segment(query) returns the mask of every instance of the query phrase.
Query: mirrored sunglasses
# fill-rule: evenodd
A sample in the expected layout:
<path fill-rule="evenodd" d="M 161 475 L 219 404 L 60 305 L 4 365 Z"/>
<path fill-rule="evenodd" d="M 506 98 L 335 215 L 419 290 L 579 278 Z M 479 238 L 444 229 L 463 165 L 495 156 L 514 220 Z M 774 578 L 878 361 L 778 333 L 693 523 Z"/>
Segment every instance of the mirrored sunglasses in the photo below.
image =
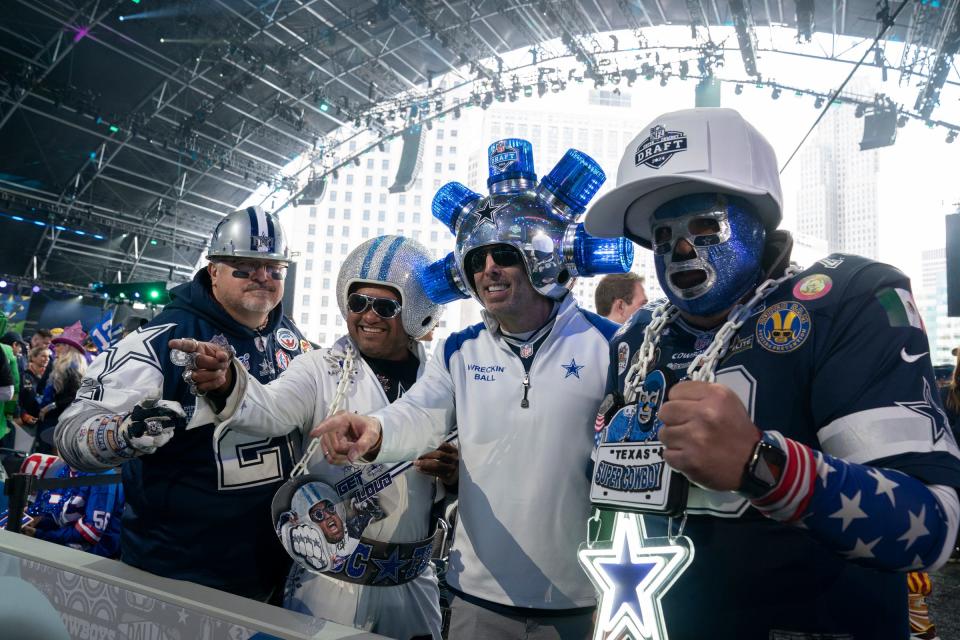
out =
<path fill-rule="evenodd" d="M 381 318 L 386 319 L 392 319 L 400 314 L 402 306 L 399 301 L 387 298 L 374 297 L 359 293 L 353 293 L 348 296 L 347 303 L 348 311 L 360 314 L 365 313 L 368 308 L 372 308 L 374 312 Z"/>
<path fill-rule="evenodd" d="M 517 250 L 511 246 L 501 245 L 490 247 L 485 247 L 473 250 L 467 257 L 467 268 L 470 273 L 477 273 L 483 271 L 486 265 L 486 260 L 487 254 L 491 256 L 495 264 L 501 267 L 510 267 L 519 265 L 521 261 L 521 256 Z"/>

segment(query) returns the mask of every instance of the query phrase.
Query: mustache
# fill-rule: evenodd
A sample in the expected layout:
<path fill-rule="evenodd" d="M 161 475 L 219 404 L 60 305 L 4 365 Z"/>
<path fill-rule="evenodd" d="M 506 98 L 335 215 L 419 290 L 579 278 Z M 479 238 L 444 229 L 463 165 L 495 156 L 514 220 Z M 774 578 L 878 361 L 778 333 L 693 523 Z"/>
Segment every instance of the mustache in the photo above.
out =
<path fill-rule="evenodd" d="M 244 289 L 245 292 L 263 290 L 271 292 L 277 291 L 275 287 L 267 283 L 262 284 L 258 284 L 254 283 Z"/>

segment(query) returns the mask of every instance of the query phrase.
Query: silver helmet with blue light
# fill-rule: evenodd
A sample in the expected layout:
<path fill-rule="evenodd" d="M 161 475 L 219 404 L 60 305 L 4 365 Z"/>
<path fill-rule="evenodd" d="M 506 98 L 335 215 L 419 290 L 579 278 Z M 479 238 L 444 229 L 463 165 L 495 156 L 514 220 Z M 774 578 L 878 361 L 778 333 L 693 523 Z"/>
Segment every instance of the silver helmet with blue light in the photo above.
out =
<path fill-rule="evenodd" d="M 537 292 L 552 299 L 561 299 L 572 286 L 577 276 L 628 272 L 633 260 L 633 246 L 623 238 L 603 239 L 588 235 L 577 219 L 605 180 L 604 173 L 593 159 L 580 151 L 570 149 L 548 175 L 537 184 L 530 143 L 520 139 L 505 139 L 494 143 L 488 148 L 489 170 L 488 186 L 490 194 L 484 197 L 456 181 L 439 188 L 433 200 L 433 215 L 447 226 L 456 239 L 454 251 L 428 267 L 424 280 L 427 293 L 435 302 L 446 302 L 471 296 L 479 300 L 469 269 L 464 267 L 471 252 L 491 245 L 504 244 L 515 248 L 521 256 L 530 283 Z"/>

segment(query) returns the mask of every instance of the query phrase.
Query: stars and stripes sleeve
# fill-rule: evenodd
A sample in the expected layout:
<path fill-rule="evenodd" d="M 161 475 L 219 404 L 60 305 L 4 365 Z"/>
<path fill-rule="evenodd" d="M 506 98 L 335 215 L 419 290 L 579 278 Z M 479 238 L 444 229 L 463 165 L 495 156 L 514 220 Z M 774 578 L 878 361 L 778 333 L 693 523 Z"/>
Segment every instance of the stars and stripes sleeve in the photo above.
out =
<path fill-rule="evenodd" d="M 786 452 L 786 460 L 779 484 L 766 495 L 752 501 L 753 506 L 770 518 L 805 528 L 816 538 L 850 560 L 871 567 L 899 571 L 936 568 L 946 562 L 957 534 L 960 506 L 955 488 L 938 485 L 927 485 L 915 478 L 899 471 L 855 463 L 817 451 L 773 431 L 765 431 L 763 437 Z"/>

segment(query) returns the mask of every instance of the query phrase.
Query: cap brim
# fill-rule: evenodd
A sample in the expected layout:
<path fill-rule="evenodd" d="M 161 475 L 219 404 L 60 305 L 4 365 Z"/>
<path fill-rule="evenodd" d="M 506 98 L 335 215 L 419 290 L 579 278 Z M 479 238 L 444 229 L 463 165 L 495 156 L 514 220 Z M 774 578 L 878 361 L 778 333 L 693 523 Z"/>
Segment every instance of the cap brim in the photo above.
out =
<path fill-rule="evenodd" d="M 704 187 L 711 187 L 713 191 L 743 197 L 757 207 L 767 229 L 775 228 L 781 217 L 779 207 L 773 197 L 765 191 L 726 180 L 681 174 L 652 177 L 628 183 L 612 190 L 599 198 L 589 210 L 584 223 L 587 232 L 597 237 L 626 237 L 648 248 L 652 245 L 649 233 L 649 218 L 662 204 L 682 196 L 705 192 Z M 634 231 L 628 230 L 626 222 L 627 210 L 636 202 L 640 203 L 631 214 L 631 226 Z"/>

